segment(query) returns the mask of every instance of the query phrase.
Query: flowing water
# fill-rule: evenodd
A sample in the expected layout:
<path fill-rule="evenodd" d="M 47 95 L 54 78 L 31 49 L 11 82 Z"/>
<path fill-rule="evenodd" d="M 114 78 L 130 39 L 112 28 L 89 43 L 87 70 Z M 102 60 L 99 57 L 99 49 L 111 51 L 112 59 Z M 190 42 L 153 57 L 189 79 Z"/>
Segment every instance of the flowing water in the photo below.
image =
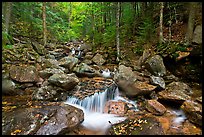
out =
<path fill-rule="evenodd" d="M 119 116 L 115 114 L 111 114 L 103 113 L 104 107 L 107 101 L 112 100 L 118 101 L 119 100 L 124 101 L 133 105 L 135 109 L 136 110 L 137 110 L 137 106 L 136 106 L 135 102 L 127 100 L 120 96 L 119 93 L 118 87 L 116 87 L 112 89 L 109 88 L 104 91 L 105 92 L 98 92 L 91 96 L 85 98 L 81 100 L 75 97 L 68 97 L 67 101 L 65 103 L 79 108 L 83 110 L 84 114 L 84 120 L 82 124 L 82 125 L 88 129 L 95 131 L 101 131 L 101 133 L 105 134 L 106 131 L 111 125 L 112 124 L 118 123 L 123 121 L 127 118 L 125 117 L 119 117 Z"/>

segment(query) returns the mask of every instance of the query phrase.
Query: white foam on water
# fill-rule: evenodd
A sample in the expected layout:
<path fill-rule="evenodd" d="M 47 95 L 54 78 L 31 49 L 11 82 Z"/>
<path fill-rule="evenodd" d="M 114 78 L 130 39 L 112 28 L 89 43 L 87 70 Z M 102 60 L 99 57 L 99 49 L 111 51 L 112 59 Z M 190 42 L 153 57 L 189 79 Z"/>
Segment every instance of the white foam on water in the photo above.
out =
<path fill-rule="evenodd" d="M 120 99 L 120 100 L 134 104 L 135 108 L 137 108 L 135 102 L 126 100 L 123 98 L 119 96 L 119 92 L 118 88 L 116 88 L 112 90 L 108 89 L 107 88 L 104 92 L 96 93 L 93 95 L 85 98 L 81 100 L 75 97 L 68 97 L 67 101 L 65 103 L 76 107 L 82 109 L 84 113 L 84 120 L 82 124 L 82 125 L 88 129 L 97 131 L 98 130 L 102 131 L 105 133 L 107 129 L 112 125 L 110 124 L 115 124 L 123 121 L 127 118 L 125 117 L 119 117 L 119 116 L 115 114 L 111 114 L 103 113 L 103 110 L 106 102 L 110 100 L 116 100 L 116 101 Z"/>
<path fill-rule="evenodd" d="M 173 123 L 180 125 L 186 120 L 186 117 L 183 111 L 184 110 L 178 110 L 174 109 L 172 112 L 177 116 L 173 119 Z"/>

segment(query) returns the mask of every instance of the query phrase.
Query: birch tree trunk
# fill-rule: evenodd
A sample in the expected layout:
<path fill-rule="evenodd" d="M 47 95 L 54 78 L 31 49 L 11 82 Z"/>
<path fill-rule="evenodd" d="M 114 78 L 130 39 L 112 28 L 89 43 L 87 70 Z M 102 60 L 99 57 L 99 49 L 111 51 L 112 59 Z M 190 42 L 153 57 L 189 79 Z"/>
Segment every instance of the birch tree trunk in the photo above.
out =
<path fill-rule="evenodd" d="M 160 2 L 160 28 L 159 39 L 159 43 L 162 44 L 163 40 L 163 13 L 164 3 L 162 2 Z"/>
<path fill-rule="evenodd" d="M 47 42 L 47 38 L 46 31 L 47 33 L 46 24 L 46 2 L 43 2 L 42 9 L 42 11 L 43 15 L 42 13 L 43 17 L 42 15 L 43 21 L 43 38 L 44 46 L 45 46 Z"/>
<path fill-rule="evenodd" d="M 116 38 L 117 52 L 117 57 L 116 61 L 120 62 L 119 61 L 120 51 L 120 44 L 119 33 L 119 29 L 120 25 L 119 27 L 120 15 L 120 2 L 117 2 L 117 8 L 116 21 Z"/>

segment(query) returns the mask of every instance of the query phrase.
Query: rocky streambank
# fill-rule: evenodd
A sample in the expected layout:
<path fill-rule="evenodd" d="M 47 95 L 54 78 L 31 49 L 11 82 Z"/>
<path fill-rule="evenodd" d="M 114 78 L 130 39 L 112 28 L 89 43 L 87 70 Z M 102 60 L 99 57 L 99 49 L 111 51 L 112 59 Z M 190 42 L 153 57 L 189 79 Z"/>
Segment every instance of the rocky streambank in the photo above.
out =
<path fill-rule="evenodd" d="M 107 130 L 106 134 L 115 135 L 173 135 L 177 134 L 182 135 L 198 135 L 202 134 L 202 89 L 194 86 L 181 80 L 167 69 L 163 60 L 163 57 L 157 54 L 148 54 L 146 50 L 134 67 L 121 62 L 120 64 L 109 64 L 107 56 L 98 51 L 93 52 L 90 45 L 80 42 L 70 42 L 63 44 L 49 44 L 44 49 L 40 43 L 30 41 L 22 43 L 16 43 L 12 50 L 3 50 L 2 79 L 3 84 L 2 111 L 2 134 L 7 135 L 44 135 L 85 134 L 98 134 L 93 132 L 89 133 L 81 124 L 84 120 L 84 115 L 81 109 L 62 103 L 66 101 L 68 96 L 74 96 L 81 99 L 81 100 L 98 92 L 104 92 L 105 88 L 118 87 L 121 95 L 125 98 L 130 99 L 137 104 L 137 110 L 133 109 L 131 104 L 123 100 L 113 101 L 108 101 L 105 106 L 104 113 L 115 114 L 127 117 L 126 121 L 116 124 L 112 124 L 110 129 Z M 99 71 L 108 68 L 114 74 L 112 78 L 104 78 Z"/>

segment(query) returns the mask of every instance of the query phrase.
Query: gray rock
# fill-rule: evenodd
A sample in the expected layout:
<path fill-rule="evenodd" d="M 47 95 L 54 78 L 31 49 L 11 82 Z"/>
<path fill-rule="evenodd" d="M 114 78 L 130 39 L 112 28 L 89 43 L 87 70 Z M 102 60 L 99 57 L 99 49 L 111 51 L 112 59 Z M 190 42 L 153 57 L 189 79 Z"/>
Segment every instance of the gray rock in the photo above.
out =
<path fill-rule="evenodd" d="M 9 74 L 10 72 L 10 77 L 14 80 L 20 82 L 37 82 L 39 78 L 37 74 L 37 71 L 35 67 L 33 66 L 28 66 L 24 65 L 22 66 L 18 66 L 12 65 L 14 66 L 11 66 L 10 70 Z"/>
<path fill-rule="evenodd" d="M 195 26 L 197 27 L 195 28 L 192 42 L 196 43 L 197 44 L 202 44 L 202 25 L 197 25 L 199 26 Z"/>
<path fill-rule="evenodd" d="M 166 87 L 166 89 L 158 93 L 159 96 L 158 97 L 163 100 L 167 100 L 179 103 L 179 102 L 182 103 L 186 100 L 190 99 L 191 98 L 190 95 L 192 95 L 192 91 L 190 87 L 186 84 L 181 82 L 173 82 L 169 84 Z"/>
<path fill-rule="evenodd" d="M 64 90 L 58 87 L 53 86 L 49 85 L 50 86 L 44 86 L 39 88 L 35 91 L 33 92 L 32 97 L 33 100 L 45 100 L 54 101 L 54 100 L 57 96 L 57 94 L 61 93 L 63 90 L 64 92 Z"/>
<path fill-rule="evenodd" d="M 82 77 L 91 77 L 100 76 L 99 72 L 97 71 L 93 68 L 84 63 L 80 63 L 79 65 L 76 65 L 76 67 L 74 67 L 73 71 L 75 72 L 77 76 Z"/>
<path fill-rule="evenodd" d="M 157 85 L 159 87 L 163 89 L 165 89 L 165 82 L 163 78 L 162 77 L 152 76 L 154 75 L 150 76 L 150 80 L 153 85 Z"/>
<path fill-rule="evenodd" d="M 62 69 L 60 70 L 65 71 L 65 68 L 60 66 L 59 67 L 59 62 L 55 59 L 44 59 L 42 65 L 43 70 L 44 69 L 49 68 L 53 68 Z"/>
<path fill-rule="evenodd" d="M 132 83 L 126 80 L 119 80 L 117 83 L 120 90 L 122 92 L 127 96 L 130 97 L 134 97 L 142 95 L 147 95 L 152 93 L 155 88 L 156 90 L 156 86 L 151 85 L 146 83 L 147 82 L 140 82 L 138 81 L 134 83 Z"/>
<path fill-rule="evenodd" d="M 102 65 L 106 62 L 105 61 L 102 55 L 98 53 L 92 58 L 92 61 L 98 65 Z"/>
<path fill-rule="evenodd" d="M 5 95 L 16 95 L 15 91 L 16 87 L 16 84 L 11 80 L 7 79 L 3 79 L 2 84 L 2 94 Z"/>
<path fill-rule="evenodd" d="M 70 56 L 66 57 L 65 57 L 59 60 L 59 65 L 63 67 L 68 68 L 69 71 L 71 72 L 76 65 L 79 61 L 77 58 Z"/>
<path fill-rule="evenodd" d="M 40 78 L 41 77 L 45 79 L 46 77 L 46 79 L 53 75 L 54 74 L 60 73 L 64 73 L 61 69 L 51 68 L 46 68 L 46 69 L 39 71 Z"/>
<path fill-rule="evenodd" d="M 79 82 L 79 80 L 74 73 L 70 74 L 65 74 L 61 73 L 63 74 L 59 73 L 61 74 L 55 74 L 50 77 L 49 76 L 48 82 L 56 86 L 58 86 L 64 89 L 65 90 L 70 90 L 74 88 Z"/>
<path fill-rule="evenodd" d="M 147 59 L 146 63 L 145 61 L 145 66 L 149 72 L 150 71 L 153 75 L 158 76 L 162 76 L 166 75 L 166 69 L 164 65 L 162 57 L 159 55 L 155 55 Z"/>
<path fill-rule="evenodd" d="M 114 80 L 118 81 L 119 79 L 123 79 L 128 81 L 131 82 L 135 82 L 137 80 L 135 75 L 134 72 L 133 72 L 131 67 L 127 67 L 123 65 L 120 65 L 118 69 L 118 73 L 117 71 L 114 76 Z"/>
<path fill-rule="evenodd" d="M 68 105 L 63 105 L 63 103 L 60 107 L 58 102 L 58 105 L 56 102 L 56 105 L 52 106 L 44 106 L 41 108 L 23 108 L 15 110 L 16 111 L 4 112 L 2 114 L 2 134 L 5 135 L 12 135 L 10 134 L 17 135 L 48 135 L 55 134 L 61 135 L 68 132 L 79 125 L 84 120 L 84 116 L 83 111 L 75 107 Z M 22 132 L 13 132 L 16 130 L 20 130 Z"/>

